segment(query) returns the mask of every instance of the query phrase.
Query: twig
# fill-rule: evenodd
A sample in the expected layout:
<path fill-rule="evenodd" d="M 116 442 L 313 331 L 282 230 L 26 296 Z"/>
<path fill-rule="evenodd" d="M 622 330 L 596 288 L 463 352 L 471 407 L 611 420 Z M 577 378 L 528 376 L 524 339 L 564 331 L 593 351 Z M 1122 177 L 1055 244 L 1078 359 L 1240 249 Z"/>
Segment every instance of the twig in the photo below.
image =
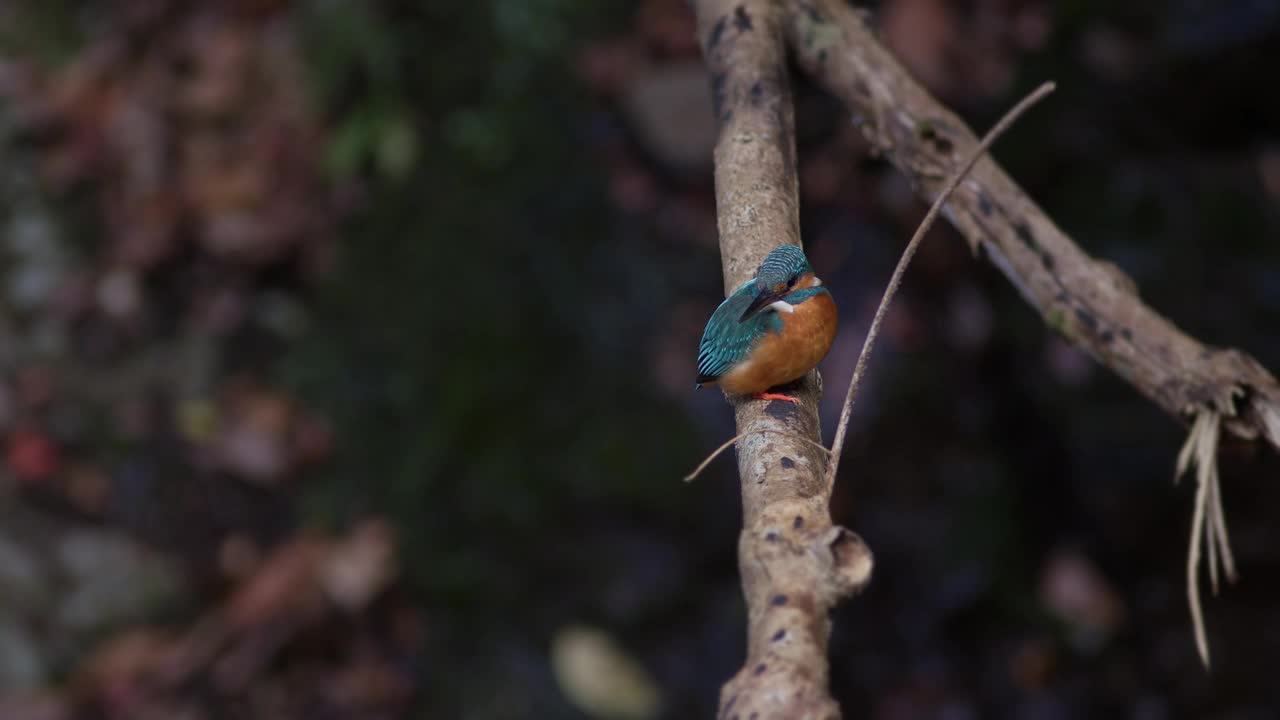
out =
<path fill-rule="evenodd" d="M 1179 454 L 1176 467 L 1175 482 L 1188 471 L 1193 463 L 1196 467 L 1197 487 L 1186 566 L 1188 599 L 1197 650 L 1205 667 L 1210 667 L 1210 657 L 1201 601 L 1199 593 L 1198 572 L 1201 560 L 1201 540 L 1207 557 L 1211 588 L 1214 595 L 1218 593 L 1218 569 L 1219 563 L 1228 581 L 1234 582 L 1237 578 L 1234 558 L 1230 547 L 1221 500 L 1221 493 L 1216 458 L 1220 429 L 1220 419 L 1217 413 L 1203 410 L 1198 415 Z"/>
<path fill-rule="evenodd" d="M 903 276 L 921 241 L 936 219 L 942 207 L 959 184 L 995 141 L 1028 109 L 1055 89 L 1054 83 L 1046 82 L 1024 98 L 1003 116 L 988 133 L 940 191 L 903 252 L 889 281 L 867 334 L 847 391 L 833 443 L 825 481 L 826 493 L 830 494 L 833 488 L 853 405 L 872 350 L 888 307 L 900 285 Z"/>
<path fill-rule="evenodd" d="M 944 215 L 968 242 L 1006 276 L 1050 327 L 1120 376 L 1166 412 L 1181 419 L 1188 410 L 1218 412 L 1222 429 L 1240 438 L 1264 441 L 1280 452 L 1280 383 L 1250 355 L 1235 349 L 1209 347 L 1185 333 L 1142 301 L 1134 282 L 1113 264 L 1088 256 L 995 161 L 980 162 L 953 194 Z M 789 0 L 789 38 L 797 63 L 819 85 L 841 100 L 851 113 L 862 120 L 859 127 L 867 141 L 911 181 L 918 193 L 929 199 L 942 187 L 956 158 L 965 157 L 978 141 L 967 125 L 916 81 L 869 27 L 865 16 L 843 0 Z"/>
<path fill-rule="evenodd" d="M 824 446 L 810 439 L 794 433 L 787 433 L 769 429 L 757 428 L 739 434 L 724 443 L 711 453 L 691 472 L 683 478 L 684 482 L 691 482 L 713 461 L 728 448 L 747 436 L 754 434 L 774 434 L 807 443 L 828 456 L 831 452 Z"/>
<path fill-rule="evenodd" d="M 1113 264 L 1088 256 L 995 161 L 979 163 L 951 197 L 946 216 L 977 255 L 978 251 L 1003 273 L 1051 328 L 1121 377 L 1167 413 L 1181 419 L 1189 412 L 1215 414 L 1221 432 L 1265 443 L 1280 452 L 1280 384 L 1258 361 L 1241 350 L 1211 347 L 1190 336 L 1142 301 L 1135 283 Z M 929 198 L 941 187 L 954 158 L 965 156 L 978 140 L 964 122 L 916 81 L 869 27 L 864 14 L 849 6 L 846 0 L 789 0 L 788 39 L 798 64 L 819 85 L 841 100 L 854 116 L 863 119 L 859 127 L 867 141 L 909 179 L 920 194 Z M 1230 581 L 1235 575 L 1215 470 L 1204 476 L 1208 506 L 1201 510 L 1201 534 L 1219 554 L 1216 561 Z M 1196 445 L 1189 444 L 1181 455 L 1189 459 Z M 1213 466 L 1212 450 L 1201 467 Z"/>

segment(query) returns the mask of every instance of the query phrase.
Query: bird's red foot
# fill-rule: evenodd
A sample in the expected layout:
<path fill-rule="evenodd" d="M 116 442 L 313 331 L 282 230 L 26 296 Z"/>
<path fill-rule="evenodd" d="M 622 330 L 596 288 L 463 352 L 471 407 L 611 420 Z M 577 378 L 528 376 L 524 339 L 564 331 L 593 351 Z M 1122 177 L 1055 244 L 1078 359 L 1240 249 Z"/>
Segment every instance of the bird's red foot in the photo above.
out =
<path fill-rule="evenodd" d="M 774 400 L 783 401 L 793 403 L 797 403 L 800 401 L 796 397 L 780 393 L 764 392 L 753 394 L 754 399 L 769 401 Z"/>

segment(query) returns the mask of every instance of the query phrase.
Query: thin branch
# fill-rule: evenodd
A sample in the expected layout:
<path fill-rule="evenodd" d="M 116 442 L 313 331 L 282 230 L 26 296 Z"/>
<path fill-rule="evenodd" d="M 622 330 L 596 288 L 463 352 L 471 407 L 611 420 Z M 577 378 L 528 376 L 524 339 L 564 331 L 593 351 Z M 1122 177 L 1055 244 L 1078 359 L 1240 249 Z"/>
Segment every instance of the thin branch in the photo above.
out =
<path fill-rule="evenodd" d="M 724 443 L 706 457 L 696 468 L 683 478 L 684 482 L 691 482 L 722 453 L 740 440 L 754 433 L 769 434 L 774 434 L 811 445 L 823 453 L 829 455 L 830 451 L 823 445 L 808 438 L 792 433 L 787 433 L 769 429 L 757 429 L 738 434 Z"/>
<path fill-rule="evenodd" d="M 867 334 L 847 391 L 833 443 L 825 483 L 826 491 L 829 495 L 833 488 L 853 405 L 872 350 L 888 308 L 901 283 L 905 271 L 923 238 L 936 219 L 942 207 L 959 184 L 991 146 L 1023 113 L 1055 89 L 1053 82 L 1046 82 L 1024 98 L 1003 116 L 981 141 L 938 194 L 902 254 L 886 288 Z"/>
<path fill-rule="evenodd" d="M 1108 367 L 1180 422 L 1205 410 L 1219 413 L 1223 429 L 1244 439 L 1261 438 L 1280 451 L 1280 383 L 1254 359 L 1241 351 L 1208 347 L 1183 332 L 1140 300 L 1135 283 L 1113 264 L 1090 257 L 1045 214 L 996 162 L 984 157 L 952 194 L 945 216 L 967 240 L 972 251 L 989 259 L 1012 283 L 1052 329 Z M 787 0 L 789 40 L 799 64 L 815 81 L 845 103 L 868 142 L 902 172 L 922 196 L 933 197 L 941 188 L 957 158 L 968 156 L 978 140 L 964 122 L 920 85 L 867 26 L 865 17 L 842 0 Z"/>
<path fill-rule="evenodd" d="M 1221 570 L 1230 581 L 1235 578 L 1235 562 L 1230 550 L 1215 460 L 1218 429 L 1244 439 L 1258 439 L 1280 451 L 1280 382 L 1252 357 L 1240 350 L 1209 347 L 1187 334 L 1143 302 L 1133 281 L 1113 264 L 1089 256 L 1031 200 L 997 163 L 984 157 L 953 192 L 945 215 L 974 251 L 997 267 L 1052 329 L 1110 369 L 1177 420 L 1215 418 L 1213 439 L 1184 447 L 1178 463 L 1183 467 L 1195 453 L 1199 480 L 1188 567 L 1188 589 L 1198 649 L 1207 666 L 1208 651 L 1196 581 L 1201 539 L 1207 549 L 1211 586 Z M 941 188 L 956 158 L 967 156 L 978 140 L 961 119 L 931 96 L 907 71 L 867 25 L 865 16 L 840 0 L 785 0 L 789 9 L 788 38 L 798 63 L 816 82 L 845 103 L 868 142 L 904 174 L 920 194 L 930 198 Z M 1192 437 L 1208 437 L 1205 430 L 1192 429 Z"/>

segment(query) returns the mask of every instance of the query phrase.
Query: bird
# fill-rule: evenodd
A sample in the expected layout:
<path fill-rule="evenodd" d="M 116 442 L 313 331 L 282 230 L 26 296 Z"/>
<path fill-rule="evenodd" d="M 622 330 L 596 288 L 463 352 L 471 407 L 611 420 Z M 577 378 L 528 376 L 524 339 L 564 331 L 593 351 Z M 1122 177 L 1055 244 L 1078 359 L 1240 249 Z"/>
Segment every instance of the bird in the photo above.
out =
<path fill-rule="evenodd" d="M 730 394 L 751 396 L 756 399 L 798 403 L 795 396 L 768 390 L 801 378 L 827 355 L 836 336 L 838 315 L 833 297 L 814 272 L 803 251 L 794 245 L 783 245 L 770 252 L 758 267 L 755 276 L 740 286 L 719 305 L 707 322 L 699 347 L 696 388 L 715 383 Z"/>

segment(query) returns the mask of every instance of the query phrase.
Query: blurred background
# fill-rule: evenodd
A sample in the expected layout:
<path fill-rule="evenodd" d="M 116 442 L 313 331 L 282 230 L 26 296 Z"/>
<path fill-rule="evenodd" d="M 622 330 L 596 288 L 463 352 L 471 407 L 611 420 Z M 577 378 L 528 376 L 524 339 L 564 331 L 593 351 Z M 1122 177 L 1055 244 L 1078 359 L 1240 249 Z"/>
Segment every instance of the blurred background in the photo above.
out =
<path fill-rule="evenodd" d="M 726 456 L 691 486 L 679 479 L 734 430 L 719 392 L 693 392 L 695 349 L 705 319 L 723 296 L 709 159 L 715 133 L 691 15 L 684 0 L 474 0 L 467 2 L 284 0 L 90 2 L 14 0 L 0 4 L 0 711 L 3 720 L 289 718 L 688 718 L 713 716 L 718 690 L 743 659 L 745 618 L 734 561 L 740 510 L 734 461 Z M 1279 461 L 1266 448 L 1226 442 L 1221 459 L 1224 499 L 1242 581 L 1205 604 L 1214 668 L 1206 674 L 1195 655 L 1183 584 L 1194 487 L 1172 481 L 1184 428 L 1047 330 L 995 270 L 973 259 L 954 230 L 938 226 L 924 244 L 890 316 L 856 414 L 832 512 L 877 552 L 876 579 L 834 615 L 831 689 L 851 718 L 1266 718 L 1280 709 Z M 1027 90 L 1050 78 L 1060 89 L 1000 141 L 994 155 L 1085 249 L 1126 269 L 1149 303 L 1206 343 L 1244 348 L 1275 371 L 1280 358 L 1280 1 L 883 0 L 872 4 L 883 37 L 924 84 L 982 131 Z M 873 156 L 838 105 L 800 80 L 796 86 L 804 234 L 810 258 L 840 303 L 843 329 L 824 367 L 826 440 L 872 312 L 897 256 L 925 209 L 900 176 Z"/>

